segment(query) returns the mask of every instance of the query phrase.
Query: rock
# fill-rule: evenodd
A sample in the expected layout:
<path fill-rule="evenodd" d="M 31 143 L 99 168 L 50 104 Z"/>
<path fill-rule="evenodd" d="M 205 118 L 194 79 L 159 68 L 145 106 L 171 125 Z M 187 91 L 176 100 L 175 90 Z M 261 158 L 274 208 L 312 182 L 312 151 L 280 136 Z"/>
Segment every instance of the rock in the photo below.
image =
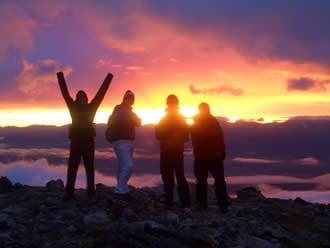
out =
<path fill-rule="evenodd" d="M 95 186 L 96 190 L 106 190 L 107 189 L 106 185 L 105 185 L 101 183 L 97 183 Z"/>
<path fill-rule="evenodd" d="M 124 210 L 127 206 L 126 202 L 122 200 L 110 200 L 108 203 L 109 214 L 112 220 L 117 220 L 121 218 L 124 211 Z"/>
<path fill-rule="evenodd" d="M 10 240 L 10 232 L 0 232 L 0 243 L 2 243 Z"/>
<path fill-rule="evenodd" d="M 79 210 L 75 208 L 75 209 L 70 208 L 68 209 L 62 209 L 59 213 L 63 218 L 64 219 L 70 220 L 80 216 Z"/>
<path fill-rule="evenodd" d="M 51 192 L 60 192 L 64 191 L 64 184 L 62 180 L 60 179 L 56 179 L 58 180 L 53 180 L 49 181 L 46 185 L 47 190 Z"/>
<path fill-rule="evenodd" d="M 100 184 L 98 188 L 98 198 L 92 201 L 86 199 L 86 190 L 78 189 L 74 200 L 67 202 L 61 201 L 62 193 L 58 191 L 45 190 L 45 187 L 32 187 L 23 185 L 21 190 L 14 190 L 9 194 L 0 194 L 0 247 L 142 247 L 194 247 L 251 247 L 255 248 L 300 247 L 304 245 L 311 247 L 330 247 L 330 205 L 322 204 L 316 204 L 298 200 L 290 200 L 268 199 L 261 195 L 259 191 L 254 188 L 247 188 L 238 192 L 239 199 L 234 199 L 228 213 L 224 215 L 217 209 L 211 209 L 216 199 L 210 194 L 210 208 L 206 211 L 196 211 L 193 204 L 192 209 L 184 209 L 175 206 L 170 210 L 163 207 L 161 203 L 160 195 L 157 188 L 151 188 L 145 189 L 133 188 L 129 197 L 119 197 L 113 194 L 112 188 Z"/>
<path fill-rule="evenodd" d="M 13 226 L 13 221 L 9 214 L 4 213 L 0 213 L 0 230 L 3 229 L 5 229 L 11 226 L 12 224 Z"/>
<path fill-rule="evenodd" d="M 122 217 L 121 215 L 122 220 L 126 221 L 127 222 L 131 222 L 137 219 L 137 217 L 135 213 L 129 208 L 125 208 L 122 213 Z"/>
<path fill-rule="evenodd" d="M 279 248 L 282 246 L 278 243 L 273 243 L 267 240 L 262 239 L 254 236 L 252 236 L 247 240 L 246 245 L 245 247 L 250 248 Z"/>
<path fill-rule="evenodd" d="M 5 213 L 13 215 L 21 215 L 25 213 L 26 211 L 27 213 L 27 209 L 25 208 L 14 206 L 9 206 L 4 209 L 2 209 L 2 212 Z"/>
<path fill-rule="evenodd" d="M 303 205 L 308 205 L 308 202 L 307 202 L 301 198 L 299 197 L 297 197 L 294 201 L 295 203 Z"/>
<path fill-rule="evenodd" d="M 20 183 L 16 183 L 13 185 L 13 189 L 15 190 L 19 190 L 23 188 L 23 185 Z"/>
<path fill-rule="evenodd" d="M 0 193 L 7 193 L 11 191 L 12 191 L 12 184 L 10 180 L 6 177 L 0 177 Z"/>
<path fill-rule="evenodd" d="M 163 214 L 163 215 L 158 217 L 158 221 L 163 224 L 168 225 L 174 225 L 178 223 L 180 219 L 179 219 L 178 215 L 170 211 L 166 212 L 168 213 Z"/>
<path fill-rule="evenodd" d="M 154 221 L 143 221 L 142 224 L 143 222 L 145 232 L 151 232 L 156 231 L 162 229 L 163 226 L 160 224 Z"/>
<path fill-rule="evenodd" d="M 77 227 L 76 229 L 73 225 L 70 225 L 66 230 L 71 233 L 73 233 L 77 231 Z"/>
<path fill-rule="evenodd" d="M 84 216 L 83 221 L 85 225 L 105 225 L 108 221 L 108 217 L 105 211 L 100 211 L 92 213 Z"/>
<path fill-rule="evenodd" d="M 237 194 L 238 199 L 243 200 L 256 200 L 265 199 L 265 198 L 262 194 L 257 188 L 253 187 L 246 187 L 248 188 L 244 188 L 238 191 Z"/>

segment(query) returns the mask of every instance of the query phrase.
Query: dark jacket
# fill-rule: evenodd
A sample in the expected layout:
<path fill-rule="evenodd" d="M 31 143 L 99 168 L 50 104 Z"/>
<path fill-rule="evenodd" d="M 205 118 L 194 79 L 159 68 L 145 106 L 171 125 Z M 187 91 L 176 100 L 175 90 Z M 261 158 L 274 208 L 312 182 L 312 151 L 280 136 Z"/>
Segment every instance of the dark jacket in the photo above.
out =
<path fill-rule="evenodd" d="M 194 124 L 190 128 L 192 140 L 193 149 L 194 153 L 196 159 L 211 159 L 219 157 L 224 155 L 226 150 L 223 131 L 221 127 L 216 118 L 210 114 L 205 115 L 198 115 L 194 117 Z"/>
<path fill-rule="evenodd" d="M 109 118 L 108 122 L 108 126 L 107 133 L 106 135 L 109 142 L 113 142 L 119 140 L 134 140 L 135 138 L 135 128 L 141 125 L 141 121 L 139 117 L 133 112 L 131 107 L 129 107 L 124 104 L 120 104 L 120 105 L 115 106 L 113 112 Z"/>
<path fill-rule="evenodd" d="M 160 147 L 161 153 L 166 154 L 178 154 L 183 153 L 184 149 L 184 143 L 188 141 L 189 137 L 189 133 L 188 126 L 184 117 L 177 111 L 168 111 L 166 115 L 160 120 L 159 124 L 155 127 L 155 131 L 156 137 L 160 142 Z"/>
<path fill-rule="evenodd" d="M 58 80 L 61 92 L 70 112 L 72 123 L 69 130 L 69 139 L 93 139 L 95 135 L 95 130 L 93 122 L 96 112 L 104 97 L 109 87 L 110 83 L 112 79 L 112 74 L 110 78 L 109 75 L 104 81 L 102 85 L 95 96 L 89 104 L 83 105 L 77 104 L 72 98 L 69 93 L 64 77 L 58 76 Z"/>

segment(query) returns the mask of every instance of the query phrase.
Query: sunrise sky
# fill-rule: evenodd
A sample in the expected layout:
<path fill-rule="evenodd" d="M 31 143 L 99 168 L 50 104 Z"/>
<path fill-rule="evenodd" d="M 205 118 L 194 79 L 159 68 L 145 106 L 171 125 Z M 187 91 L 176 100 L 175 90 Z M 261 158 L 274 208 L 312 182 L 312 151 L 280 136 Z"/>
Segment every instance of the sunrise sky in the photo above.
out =
<path fill-rule="evenodd" d="M 0 4 L 0 126 L 15 125 L 48 124 L 63 125 L 71 121 L 58 88 L 55 75 L 57 71 L 64 71 L 72 96 L 80 89 L 86 90 L 91 99 L 109 71 L 114 74 L 114 79 L 96 117 L 98 123 L 106 121 L 114 105 L 120 103 L 123 94 L 128 88 L 136 93 L 135 109 L 145 123 L 155 123 L 164 112 L 166 95 L 176 93 L 181 101 L 181 110 L 188 117 L 196 113 L 198 103 L 205 101 L 211 104 L 214 115 L 227 117 L 232 121 L 239 119 L 262 119 L 266 121 L 282 120 L 294 116 L 318 116 L 330 115 L 329 87 L 330 83 L 330 1 L 288 0 L 261 1 L 231 0 L 224 1 L 190 0 L 170 1 L 166 0 L 52 1 L 10 1 L 2 0 Z"/>

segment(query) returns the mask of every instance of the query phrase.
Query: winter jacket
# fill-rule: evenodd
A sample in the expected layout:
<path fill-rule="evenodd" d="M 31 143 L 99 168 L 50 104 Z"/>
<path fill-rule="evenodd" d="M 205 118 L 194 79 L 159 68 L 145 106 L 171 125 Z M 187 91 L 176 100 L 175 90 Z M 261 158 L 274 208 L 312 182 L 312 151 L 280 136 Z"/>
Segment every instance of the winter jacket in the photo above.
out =
<path fill-rule="evenodd" d="M 184 143 L 188 141 L 189 137 L 189 131 L 184 117 L 177 111 L 168 111 L 166 115 L 161 119 L 159 123 L 155 128 L 155 133 L 156 137 L 160 142 L 160 147 L 161 153 L 166 154 L 178 154 L 183 153 L 184 149 Z"/>
<path fill-rule="evenodd" d="M 72 141 L 72 139 L 94 139 L 95 134 L 95 130 L 93 122 L 96 112 L 104 97 L 109 87 L 112 77 L 107 77 L 104 81 L 102 85 L 95 96 L 89 104 L 83 105 L 77 104 L 71 97 L 68 90 L 64 77 L 58 76 L 58 80 L 61 92 L 66 103 L 69 109 L 72 121 L 72 125 L 70 126 L 69 133 L 69 137 Z"/>
<path fill-rule="evenodd" d="M 209 159 L 216 158 L 220 156 L 225 156 L 226 149 L 224 140 L 224 136 L 223 131 L 221 127 L 216 118 L 210 114 L 205 115 L 199 115 L 195 116 L 194 123 L 190 128 L 192 140 L 193 150 L 196 159 Z"/>
<path fill-rule="evenodd" d="M 115 107 L 108 121 L 107 138 L 109 142 L 113 142 L 119 140 L 134 140 L 135 138 L 135 128 L 141 125 L 141 121 L 139 117 L 132 111 L 132 108 L 127 106 L 123 104 L 120 104 Z"/>

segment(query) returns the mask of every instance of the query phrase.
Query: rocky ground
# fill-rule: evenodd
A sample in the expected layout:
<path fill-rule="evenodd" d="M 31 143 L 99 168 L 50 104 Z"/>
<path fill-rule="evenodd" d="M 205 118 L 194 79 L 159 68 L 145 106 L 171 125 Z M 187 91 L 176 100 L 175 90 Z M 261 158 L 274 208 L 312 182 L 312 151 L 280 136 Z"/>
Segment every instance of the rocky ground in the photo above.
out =
<path fill-rule="evenodd" d="M 161 188 L 133 188 L 128 199 L 118 199 L 113 192 L 113 188 L 102 185 L 97 185 L 97 198 L 93 200 L 87 199 L 85 190 L 77 190 L 76 200 L 67 202 L 62 201 L 64 185 L 61 180 L 48 182 L 46 187 L 33 187 L 16 184 L 12 185 L 8 179 L 1 177 L 0 182 L 0 247 L 125 247 L 267 247 L 330 247 L 330 206 L 322 204 L 312 204 L 299 199 L 292 200 L 266 199 L 256 188 L 245 188 L 237 193 L 237 199 L 233 200 L 228 212 L 224 214 L 219 211 L 212 200 L 208 211 L 198 211 L 194 209 L 183 209 L 176 207 L 170 210 L 163 208 L 161 200 L 162 192 Z M 212 193 L 211 189 L 209 198 L 213 198 Z"/>

